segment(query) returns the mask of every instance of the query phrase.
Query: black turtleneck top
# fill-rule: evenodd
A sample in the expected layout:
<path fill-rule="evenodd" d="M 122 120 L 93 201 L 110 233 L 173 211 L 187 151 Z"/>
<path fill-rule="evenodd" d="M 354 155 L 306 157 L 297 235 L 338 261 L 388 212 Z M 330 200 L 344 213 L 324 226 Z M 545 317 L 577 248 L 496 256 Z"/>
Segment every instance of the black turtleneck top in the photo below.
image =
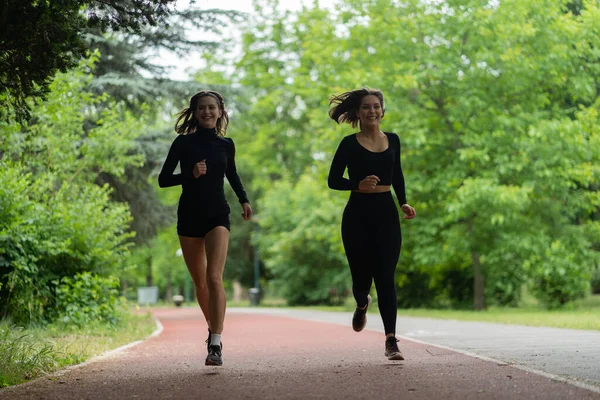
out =
<path fill-rule="evenodd" d="M 370 175 L 376 175 L 380 180 L 378 185 L 392 185 L 401 206 L 406 203 L 405 183 L 402 170 L 400 152 L 401 148 L 398 134 L 385 132 L 388 138 L 389 145 L 387 149 L 382 152 L 372 152 L 363 147 L 358 141 L 355 134 L 349 135 L 343 138 L 333 158 L 328 178 L 328 184 L 331 189 L 340 190 L 357 190 L 360 181 Z M 349 179 L 342 177 L 347 166 Z"/>
<path fill-rule="evenodd" d="M 206 201 L 209 205 L 217 201 L 225 201 L 224 188 L 224 177 L 226 176 L 238 199 L 241 204 L 249 202 L 236 168 L 235 159 L 235 146 L 233 140 L 217 135 L 216 129 L 199 128 L 196 132 L 189 134 L 179 134 L 173 142 L 158 178 L 159 187 L 168 187 L 182 185 L 182 197 L 194 198 L 200 202 Z M 194 179 L 193 172 L 194 165 L 202 160 L 206 160 L 207 174 Z M 180 166 L 180 174 L 173 174 L 178 162 Z"/>

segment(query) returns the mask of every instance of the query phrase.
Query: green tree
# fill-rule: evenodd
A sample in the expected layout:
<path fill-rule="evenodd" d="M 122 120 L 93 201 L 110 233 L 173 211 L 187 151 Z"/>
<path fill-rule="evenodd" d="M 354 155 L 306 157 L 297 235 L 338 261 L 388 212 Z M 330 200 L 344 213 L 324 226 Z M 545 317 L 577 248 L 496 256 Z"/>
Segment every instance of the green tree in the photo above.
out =
<path fill-rule="evenodd" d="M 59 71 L 64 72 L 73 67 L 88 53 L 83 36 L 86 30 L 93 27 L 102 32 L 108 30 L 138 32 L 145 26 L 157 26 L 165 22 L 176 0 L 132 0 L 120 1 L 72 0 L 56 2 L 25 0 L 8 0 L 1 3 L 0 10 L 0 84 L 2 91 L 0 95 L 0 104 L 3 111 L 11 107 L 16 118 L 21 121 L 29 116 L 28 98 L 38 97 L 47 94 L 52 77 Z"/>
<path fill-rule="evenodd" d="M 134 140 L 140 133 L 136 127 L 142 120 L 135 117 L 121 103 L 111 102 L 107 96 L 93 96 L 83 90 L 92 77 L 89 73 L 93 67 L 94 58 L 68 74 L 62 74 L 50 86 L 52 95 L 44 102 L 36 106 L 34 117 L 29 123 L 19 123 L 5 124 L 2 128 L 4 134 L 0 145 L 4 159 L 19 161 L 29 170 L 36 173 L 45 173 L 51 177 L 50 186 L 59 187 L 66 182 L 93 182 L 101 172 L 123 175 L 127 165 L 142 163 L 142 157 L 134 152 Z M 107 102 L 110 106 L 104 107 Z"/>
<path fill-rule="evenodd" d="M 399 285 L 407 284 L 406 276 L 420 277 L 428 283 L 413 282 L 446 298 L 428 296 L 432 301 L 451 304 L 464 298 L 443 278 L 453 276 L 453 282 L 471 281 L 474 307 L 479 310 L 492 303 L 518 304 L 522 286 L 530 282 L 541 301 L 552 308 L 583 295 L 598 254 L 592 247 L 599 241 L 597 222 L 600 154 L 597 135 L 590 127 L 597 123 L 598 78 L 596 21 L 600 11 L 595 1 L 583 1 L 578 13 L 568 13 L 569 1 L 506 1 L 486 4 L 476 1 L 425 2 L 414 0 L 400 3 L 383 0 L 357 1 L 340 1 L 334 14 L 315 6 L 295 13 L 279 13 L 274 1 L 260 2 L 257 9 L 261 19 L 245 34 L 243 52 L 233 79 L 252 93 L 253 104 L 243 116 L 249 125 L 242 142 L 257 159 L 249 160 L 262 191 L 261 202 L 281 197 L 266 189 L 281 179 L 295 185 L 308 175 L 324 181 L 331 157 L 344 131 L 333 128 L 327 117 L 327 97 L 331 94 L 363 86 L 380 87 L 388 97 L 383 129 L 400 133 L 409 200 L 418 210 L 419 218 L 403 226 L 405 243 L 400 265 Z M 273 247 L 284 253 L 293 251 L 282 239 L 261 246 L 261 254 Z M 307 215 L 323 206 L 320 202 L 304 204 Z M 280 260 L 294 259 L 289 253 L 280 255 Z"/>
<path fill-rule="evenodd" d="M 134 110 L 141 104 L 152 104 L 164 109 L 165 115 L 169 115 L 175 109 L 179 108 L 182 99 L 187 99 L 196 91 L 198 84 L 191 78 L 180 82 L 169 78 L 168 74 L 170 67 L 160 64 L 159 55 L 172 60 L 171 64 L 176 64 L 183 59 L 197 59 L 201 66 L 203 52 L 210 52 L 224 45 L 223 40 L 217 39 L 224 31 L 235 23 L 243 20 L 243 14 L 229 10 L 188 8 L 181 10 L 175 10 L 170 13 L 164 26 L 146 26 L 136 31 L 120 31 L 105 33 L 99 28 L 91 28 L 86 34 L 86 42 L 88 49 L 100 51 L 101 57 L 94 70 L 95 79 L 90 82 L 90 87 L 95 94 L 108 93 L 114 99 L 126 102 Z M 190 31 L 206 33 L 201 39 L 193 39 L 188 36 Z M 210 36 L 215 39 L 206 39 Z"/>
<path fill-rule="evenodd" d="M 589 134 L 572 130 L 560 135 L 546 130 L 532 141 L 532 133 L 540 130 L 537 126 L 554 126 L 564 119 L 573 118 L 573 103 L 584 107 L 594 103 L 595 70 L 586 55 L 590 47 L 597 48 L 597 39 L 587 33 L 598 10 L 592 2 L 579 18 L 564 12 L 565 2 L 556 1 L 550 6 L 535 2 L 523 3 L 503 2 L 496 6 L 481 7 L 477 2 L 449 2 L 437 4 L 410 3 L 384 15 L 374 13 L 375 2 L 367 10 L 372 25 L 398 24 L 406 27 L 371 43 L 374 49 L 392 48 L 399 74 L 383 75 L 377 84 L 384 87 L 398 87 L 392 93 L 403 113 L 395 116 L 401 123 L 401 130 L 408 133 L 409 147 L 415 149 L 409 165 L 419 172 L 412 184 L 415 196 L 428 202 L 426 217 L 441 227 L 442 241 L 419 240 L 418 247 L 429 257 L 414 260 L 422 265 L 436 264 L 458 252 L 470 255 L 474 278 L 474 305 L 477 310 L 485 307 L 485 291 L 491 294 L 502 290 L 510 303 L 528 277 L 527 261 L 556 241 L 566 242 L 566 227 L 576 227 L 568 215 L 559 211 L 563 206 L 578 215 L 595 206 L 595 200 L 571 201 L 580 196 L 575 184 L 579 169 L 596 163 L 591 153 L 576 154 L 596 143 L 589 140 Z M 587 253 L 591 236 L 580 242 L 567 241 L 570 253 Z M 563 163 L 556 163 L 553 148 L 564 149 L 568 142 L 580 150 L 573 155 L 573 147 L 563 153 Z M 570 270 L 571 277 L 582 284 L 587 276 L 579 270 Z M 565 296 L 570 300 L 584 294 L 583 285 Z M 414 234 L 419 238 L 426 238 L 425 230 L 418 229 Z M 356 35 L 367 34 L 364 25 L 356 28 Z M 594 169 L 589 177 L 597 182 L 598 174 Z M 500 286 L 510 280 L 510 292 Z M 559 213 L 564 218 L 555 218 L 549 210 Z M 556 255 L 550 264 L 561 264 Z"/>

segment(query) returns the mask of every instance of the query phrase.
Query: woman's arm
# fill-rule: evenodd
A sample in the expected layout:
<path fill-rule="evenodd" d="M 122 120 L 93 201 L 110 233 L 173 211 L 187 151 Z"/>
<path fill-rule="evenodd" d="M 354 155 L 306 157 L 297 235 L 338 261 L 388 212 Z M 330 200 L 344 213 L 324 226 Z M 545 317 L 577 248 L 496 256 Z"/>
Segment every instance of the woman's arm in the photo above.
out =
<path fill-rule="evenodd" d="M 344 178 L 343 175 L 349 161 L 350 147 L 346 136 L 340 143 L 333 158 L 330 169 L 328 179 L 328 187 L 335 190 L 357 190 L 359 182 Z"/>
<path fill-rule="evenodd" d="M 395 158 L 394 162 L 393 171 L 392 185 L 396 194 L 398 201 L 401 206 L 407 203 L 405 188 L 405 182 L 402 170 L 401 163 L 401 148 L 399 136 L 394 133 L 390 134 L 395 150 Z"/>
<path fill-rule="evenodd" d="M 180 134 L 173 142 L 170 148 L 166 159 L 164 163 L 158 178 L 158 182 L 160 187 L 162 188 L 180 185 L 182 184 L 183 180 L 182 174 L 172 174 L 180 161 L 181 146 L 180 142 L 182 137 Z"/>
<path fill-rule="evenodd" d="M 240 178 L 237 171 L 235 160 L 235 145 L 232 139 L 228 138 L 228 141 L 232 144 L 229 152 L 225 174 L 229 182 L 237 197 L 240 204 L 249 203 L 248 199 Z"/>

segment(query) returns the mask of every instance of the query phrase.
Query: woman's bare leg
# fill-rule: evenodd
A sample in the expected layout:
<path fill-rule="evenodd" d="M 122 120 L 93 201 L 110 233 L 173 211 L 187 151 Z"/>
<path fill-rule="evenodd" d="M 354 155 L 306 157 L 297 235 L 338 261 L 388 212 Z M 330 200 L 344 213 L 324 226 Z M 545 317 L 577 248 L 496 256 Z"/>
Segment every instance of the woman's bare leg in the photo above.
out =
<path fill-rule="evenodd" d="M 205 239 L 205 243 L 207 263 L 207 281 L 209 296 L 208 306 L 209 310 L 211 331 L 216 334 L 221 334 L 223 330 L 224 319 L 226 307 L 226 297 L 223 285 L 223 273 L 227 255 L 229 236 L 229 232 L 224 226 L 217 226 L 206 235 Z"/>
<path fill-rule="evenodd" d="M 195 286 L 197 300 L 200 307 L 207 322 L 209 329 L 211 329 L 209 303 L 209 289 L 207 283 L 207 257 L 205 247 L 205 238 L 199 238 L 179 236 L 180 243 L 184 259 Z"/>

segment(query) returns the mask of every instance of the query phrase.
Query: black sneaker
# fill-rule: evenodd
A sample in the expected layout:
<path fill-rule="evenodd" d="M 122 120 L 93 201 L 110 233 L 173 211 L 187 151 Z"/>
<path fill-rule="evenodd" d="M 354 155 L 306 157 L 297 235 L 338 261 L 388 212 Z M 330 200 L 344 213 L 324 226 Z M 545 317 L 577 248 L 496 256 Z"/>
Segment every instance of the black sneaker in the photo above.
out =
<path fill-rule="evenodd" d="M 398 339 L 394 336 L 386 338 L 385 345 L 385 356 L 388 357 L 388 360 L 404 360 L 404 358 L 397 345 Z"/>
<path fill-rule="evenodd" d="M 355 332 L 359 332 L 363 330 L 366 325 L 366 319 L 367 321 L 366 315 L 368 308 L 373 300 L 369 294 L 367 297 L 367 306 L 362 309 L 358 307 L 355 310 L 352 321 L 352 326 Z"/>
<path fill-rule="evenodd" d="M 205 342 L 207 346 L 207 351 L 209 351 L 209 349 L 211 341 L 211 337 L 212 333 L 210 329 L 208 329 L 208 337 Z"/>
<path fill-rule="evenodd" d="M 222 346 L 220 345 L 209 345 L 208 350 L 208 354 L 205 361 L 205 365 L 221 366 L 222 364 Z"/>

